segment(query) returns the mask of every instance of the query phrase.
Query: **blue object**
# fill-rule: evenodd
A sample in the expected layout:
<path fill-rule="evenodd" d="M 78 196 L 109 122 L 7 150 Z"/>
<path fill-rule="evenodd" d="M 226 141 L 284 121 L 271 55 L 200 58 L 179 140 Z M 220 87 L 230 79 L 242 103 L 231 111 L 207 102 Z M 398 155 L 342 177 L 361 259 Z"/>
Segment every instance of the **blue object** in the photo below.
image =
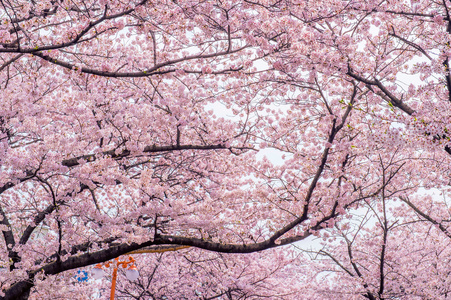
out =
<path fill-rule="evenodd" d="M 88 280 L 88 272 L 83 270 L 78 270 L 76 276 L 74 276 L 77 280 L 79 282 L 87 282 Z"/>

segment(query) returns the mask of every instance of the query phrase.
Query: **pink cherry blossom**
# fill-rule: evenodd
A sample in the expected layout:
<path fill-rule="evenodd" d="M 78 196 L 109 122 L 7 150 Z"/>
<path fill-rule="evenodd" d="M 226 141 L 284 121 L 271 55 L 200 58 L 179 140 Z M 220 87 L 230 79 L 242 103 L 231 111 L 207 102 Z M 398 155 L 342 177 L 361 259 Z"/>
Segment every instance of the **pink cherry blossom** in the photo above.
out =
<path fill-rule="evenodd" d="M 0 231 L 0 299 L 88 299 L 107 295 L 112 271 L 106 268 L 103 279 L 79 282 L 76 275 L 121 256 L 134 254 L 141 277 L 130 283 L 120 270 L 116 295 L 127 298 L 157 299 L 449 299 L 450 206 L 451 102 L 449 3 L 438 1 L 338 1 L 334 0 L 300 1 L 81 1 L 14 0 L 2 2 L 0 32 Z M 172 248 L 177 250 L 166 254 L 159 250 Z"/>

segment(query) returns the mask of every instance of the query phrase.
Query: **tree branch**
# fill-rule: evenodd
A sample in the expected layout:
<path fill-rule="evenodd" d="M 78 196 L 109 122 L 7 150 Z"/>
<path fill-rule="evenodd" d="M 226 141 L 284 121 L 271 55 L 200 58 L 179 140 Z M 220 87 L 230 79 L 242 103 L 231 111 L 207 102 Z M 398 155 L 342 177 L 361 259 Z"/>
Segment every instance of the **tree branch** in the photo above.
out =
<path fill-rule="evenodd" d="M 197 150 L 215 150 L 226 149 L 230 150 L 237 147 L 226 147 L 225 144 L 216 144 L 214 145 L 180 145 L 158 146 L 155 145 L 151 146 L 147 146 L 143 149 L 143 153 L 156 153 L 172 151 Z M 84 160 L 88 162 L 96 161 L 97 157 L 95 154 L 86 155 L 80 156 L 62 161 L 62 165 L 67 167 L 71 167 L 79 165 L 79 160 Z M 102 152 L 103 155 L 116 159 L 124 158 L 131 155 L 131 150 L 124 149 L 120 154 L 116 154 L 116 150 L 111 150 Z M 242 150 L 247 149 L 253 149 L 248 147 L 240 147 L 238 148 Z"/>
<path fill-rule="evenodd" d="M 104 77 L 122 78 L 139 77 L 148 77 L 150 76 L 171 73 L 177 71 L 174 69 L 160 70 L 161 68 L 176 64 L 181 62 L 198 59 L 203 59 L 216 57 L 239 52 L 248 47 L 249 46 L 245 46 L 234 50 L 218 52 L 210 54 L 200 55 L 193 55 L 187 56 L 177 59 L 171 60 L 158 64 L 153 67 L 143 71 L 137 72 L 118 72 L 102 71 L 95 69 L 84 67 L 79 67 L 75 64 L 70 63 L 57 59 L 51 57 L 47 55 L 42 52 L 32 49 L 28 49 L 17 51 L 17 49 L 11 49 L 11 51 L 2 51 L 5 52 L 11 52 L 30 53 L 43 59 L 53 64 L 58 65 L 65 68 L 70 70 L 74 70 L 78 71 L 82 73 L 91 74 Z"/>

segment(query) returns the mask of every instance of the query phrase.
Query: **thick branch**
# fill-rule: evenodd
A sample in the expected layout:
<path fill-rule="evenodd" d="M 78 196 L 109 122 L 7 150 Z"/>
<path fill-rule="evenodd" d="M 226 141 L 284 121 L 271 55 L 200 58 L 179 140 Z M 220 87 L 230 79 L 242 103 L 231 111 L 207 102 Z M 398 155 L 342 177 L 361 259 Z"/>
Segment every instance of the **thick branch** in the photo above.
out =
<path fill-rule="evenodd" d="M 410 107 L 404 103 L 390 92 L 380 81 L 376 79 L 372 80 L 364 78 L 356 74 L 349 68 L 347 75 L 348 75 L 357 80 L 360 82 L 365 83 L 368 87 L 375 86 L 379 88 L 382 92 L 383 93 L 380 93 L 374 92 L 383 98 L 386 101 L 399 108 L 403 111 L 409 115 L 412 115 L 415 111 Z"/>
<path fill-rule="evenodd" d="M 48 206 L 44 210 L 40 212 L 34 217 L 32 225 L 27 226 L 27 228 L 25 229 L 19 242 L 19 244 L 25 244 L 29 239 L 34 230 L 36 229 L 45 218 L 46 216 L 50 214 L 60 205 L 64 204 L 64 201 L 59 201 L 55 204 L 53 203 Z M 79 193 L 89 188 L 88 187 L 87 185 L 81 184 L 80 189 L 77 193 Z M 74 197 L 73 193 L 68 193 L 64 199 Z"/>
<path fill-rule="evenodd" d="M 34 277 L 37 273 L 43 272 L 48 275 L 57 274 L 65 271 L 103 262 L 117 257 L 121 255 L 138 249 L 143 247 L 152 245 L 152 242 L 148 242 L 143 244 L 123 244 L 93 253 L 87 253 L 82 255 L 69 257 L 67 260 L 62 261 L 60 260 L 49 264 L 43 267 L 28 273 L 29 279 L 18 282 L 5 291 L 5 296 L 0 298 L 6 300 L 13 300 L 21 298 L 21 296 L 29 291 L 33 285 Z"/>
<path fill-rule="evenodd" d="M 158 146 L 146 146 L 143 151 L 143 153 L 155 153 L 171 151 L 196 150 L 210 150 L 227 149 L 231 149 L 222 144 L 217 144 L 215 145 L 180 145 Z M 67 167 L 71 167 L 79 165 L 79 160 L 84 160 L 90 162 L 95 161 L 98 157 L 94 154 L 89 154 L 61 161 L 63 165 Z M 119 159 L 124 158 L 131 155 L 131 151 L 124 149 L 121 153 L 117 154 L 115 150 L 111 150 L 103 152 L 102 154 L 110 157 L 115 159 Z M 239 148 L 242 149 L 251 149 L 249 148 Z"/>
<path fill-rule="evenodd" d="M 210 54 L 200 55 L 199 54 L 195 55 L 186 56 L 178 59 L 171 60 L 158 64 L 153 67 L 143 71 L 135 72 L 119 72 L 101 71 L 101 70 L 84 67 L 79 67 L 75 64 L 70 63 L 57 59 L 51 57 L 41 52 L 31 49 L 20 50 L 14 49 L 8 52 L 30 53 L 43 59 L 53 64 L 72 70 L 80 71 L 82 73 L 97 75 L 98 76 L 119 78 L 142 77 L 147 77 L 155 75 L 165 74 L 177 71 L 174 69 L 160 70 L 162 68 L 186 61 L 198 59 L 215 58 L 213 57 L 223 56 L 241 51 L 248 47 L 246 46 L 234 50 L 218 52 Z"/>
<path fill-rule="evenodd" d="M 20 53 L 22 54 L 19 54 L 12 58 L 8 61 L 3 64 L 0 68 L 0 72 L 4 70 L 3 69 L 9 66 L 9 65 L 17 60 L 23 56 L 24 54 Z"/>
<path fill-rule="evenodd" d="M 10 224 L 6 214 L 1 205 L 0 208 L 0 224 L 6 226 L 8 230 L 2 230 L 3 235 L 8 253 L 9 258 L 14 262 L 15 262 L 19 259 L 17 254 L 18 253 L 12 250 L 16 244 L 12 230 L 12 228 Z M 9 182 L 0 187 L 0 194 L 9 189 L 15 186 L 17 184 Z M 35 176 L 35 174 L 27 171 L 27 176 L 18 180 L 19 182 L 23 182 Z"/>
<path fill-rule="evenodd" d="M 9 229 L 5 230 L 2 230 L 3 235 L 6 245 L 7 251 L 11 252 L 13 247 L 16 245 L 15 241 L 11 226 L 7 217 L 6 214 L 1 206 L 0 207 L 0 215 L 1 217 L 0 224 L 5 226 Z"/>
<path fill-rule="evenodd" d="M 9 300 L 18 299 L 24 294 L 28 293 L 33 286 L 34 277 L 37 273 L 42 272 L 49 275 L 57 274 L 69 270 L 107 261 L 128 253 L 133 252 L 153 246 L 170 245 L 191 246 L 206 250 L 223 253 L 249 253 L 261 251 L 302 240 L 311 235 L 311 232 L 306 232 L 301 235 L 280 240 L 280 243 L 275 245 L 273 237 L 260 243 L 246 244 L 225 244 L 217 243 L 203 239 L 188 237 L 184 237 L 165 235 L 158 236 L 155 240 L 145 242 L 141 244 L 131 243 L 133 244 L 123 244 L 115 245 L 111 244 L 107 249 L 91 253 L 86 253 L 81 255 L 75 256 L 78 251 L 87 251 L 93 244 L 89 242 L 73 247 L 70 252 L 74 255 L 64 261 L 58 260 L 28 273 L 29 277 L 28 280 L 23 280 L 15 284 L 5 291 L 5 296 L 0 299 Z M 313 230 L 318 230 L 322 227 L 323 223 L 336 216 L 334 209 L 331 214 L 325 217 L 310 229 Z M 108 243 L 113 242 L 114 238 L 109 241 L 105 241 Z"/>

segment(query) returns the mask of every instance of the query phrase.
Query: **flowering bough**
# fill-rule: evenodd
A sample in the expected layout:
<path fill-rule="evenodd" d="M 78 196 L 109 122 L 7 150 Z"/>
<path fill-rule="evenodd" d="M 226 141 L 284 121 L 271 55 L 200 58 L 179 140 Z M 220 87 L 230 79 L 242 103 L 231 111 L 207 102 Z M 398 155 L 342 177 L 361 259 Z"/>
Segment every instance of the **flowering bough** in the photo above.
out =
<path fill-rule="evenodd" d="M 388 253 L 392 248 L 384 243 L 402 232 L 392 230 L 389 224 L 399 224 L 402 216 L 416 216 L 420 227 L 432 224 L 447 236 L 447 203 L 419 196 L 428 189 L 437 188 L 448 194 L 450 81 L 449 76 L 449 4 L 426 1 L 153 1 L 31 1 L 0 1 L 0 89 L 0 228 L 2 235 L 0 258 L 4 272 L 0 272 L 1 297 L 5 299 L 51 298 L 65 288 L 74 297 L 89 298 L 92 294 L 70 283 L 74 271 L 114 259 L 129 252 L 161 246 L 186 246 L 232 255 L 218 264 L 222 266 L 245 259 L 231 253 L 247 253 L 256 259 L 267 252 L 288 264 L 296 264 L 284 246 L 316 236 L 325 239 L 332 248 L 345 237 L 360 239 L 359 232 L 345 232 L 351 217 L 365 207 L 374 210 L 372 221 L 361 225 L 383 239 L 383 243 L 366 250 Z M 240 290 L 252 295 L 287 297 L 290 292 L 284 289 L 273 293 L 251 294 L 260 281 L 254 276 L 236 286 L 224 281 L 195 295 L 226 295 Z M 352 294 L 385 298 L 387 258 L 380 259 L 378 289 L 362 285 Z M 315 280 L 307 278 L 291 293 L 296 300 L 301 286 L 316 295 Z M 328 257 L 341 264 L 346 259 L 330 251 Z M 212 269 L 217 257 L 208 265 L 194 263 L 190 265 Z M 292 275 L 290 266 L 271 266 Z M 255 267 L 255 274 L 270 267 L 261 264 Z M 182 250 L 175 260 L 183 266 L 183 254 Z M 371 227 L 377 218 L 382 228 Z M 229 277 L 239 277 L 239 269 Z M 406 224 L 402 230 L 414 230 Z M 305 273 L 316 278 L 315 271 Z M 402 256 L 389 261 L 402 261 Z"/>

